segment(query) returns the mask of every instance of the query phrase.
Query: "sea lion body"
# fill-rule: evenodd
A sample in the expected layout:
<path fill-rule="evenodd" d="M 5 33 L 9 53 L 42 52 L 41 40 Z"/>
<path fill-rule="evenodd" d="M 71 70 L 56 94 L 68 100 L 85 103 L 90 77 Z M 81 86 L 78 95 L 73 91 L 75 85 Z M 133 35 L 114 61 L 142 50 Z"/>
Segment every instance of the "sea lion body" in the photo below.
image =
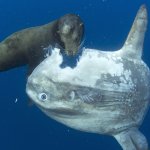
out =
<path fill-rule="evenodd" d="M 44 58 L 45 53 L 43 49 L 49 46 L 53 46 L 57 45 L 64 49 L 65 53 L 69 55 L 75 55 L 77 52 L 81 43 L 84 32 L 84 28 L 83 23 L 79 17 L 75 15 L 71 14 L 69 14 L 64 16 L 59 19 L 47 24 L 42 26 L 34 27 L 22 30 L 13 34 L 0 43 L 0 71 L 4 71 L 12 68 L 21 66 L 27 64 L 29 65 L 29 73 L 33 72 L 32 71 L 45 57 Z"/>

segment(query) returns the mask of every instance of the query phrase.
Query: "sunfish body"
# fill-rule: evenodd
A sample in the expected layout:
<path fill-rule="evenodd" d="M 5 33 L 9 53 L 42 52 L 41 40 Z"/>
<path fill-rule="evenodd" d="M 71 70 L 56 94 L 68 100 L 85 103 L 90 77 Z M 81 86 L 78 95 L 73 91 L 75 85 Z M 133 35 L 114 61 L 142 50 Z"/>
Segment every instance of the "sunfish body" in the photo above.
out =
<path fill-rule="evenodd" d="M 75 68 L 65 67 L 67 68 L 61 68 L 60 66 L 63 60 L 59 49 L 55 48 L 50 56 L 41 63 L 33 72 L 29 77 L 27 82 L 26 91 L 28 95 L 39 108 L 48 116 L 66 125 L 75 129 L 87 132 L 111 135 L 115 137 L 124 150 L 148 150 L 148 144 L 146 139 L 142 133 L 138 129 L 141 124 L 148 109 L 150 101 L 150 71 L 148 67 L 141 58 L 145 31 L 146 31 L 147 21 L 147 12 L 145 6 L 143 5 L 138 12 L 128 37 L 123 47 L 119 50 L 114 52 L 110 51 L 105 52 L 103 51 L 92 49 L 84 49 L 82 54 Z"/>

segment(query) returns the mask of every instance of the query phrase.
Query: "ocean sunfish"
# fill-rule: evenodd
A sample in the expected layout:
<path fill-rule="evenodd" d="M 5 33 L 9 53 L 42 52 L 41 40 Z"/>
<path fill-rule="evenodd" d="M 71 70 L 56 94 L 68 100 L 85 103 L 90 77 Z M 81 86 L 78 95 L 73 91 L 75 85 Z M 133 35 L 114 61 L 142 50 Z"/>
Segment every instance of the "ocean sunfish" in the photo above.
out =
<path fill-rule="evenodd" d="M 55 48 L 52 52 L 52 54 L 36 67 L 32 74 L 29 76 L 26 87 L 26 91 L 31 100 L 48 116 L 72 128 L 87 132 L 110 135 L 115 138 L 124 150 L 148 150 L 148 144 L 146 138 L 139 130 L 139 128 L 149 107 L 150 101 L 150 71 L 148 67 L 141 58 L 143 46 L 144 37 L 147 26 L 147 11 L 145 5 L 142 5 L 138 12 L 130 32 L 124 45 L 121 49 L 113 52 L 111 51 L 102 51 L 94 49 L 84 49 L 82 54 L 75 68 L 68 67 L 62 68 L 60 66 L 63 61 L 63 58 L 58 48 Z"/>

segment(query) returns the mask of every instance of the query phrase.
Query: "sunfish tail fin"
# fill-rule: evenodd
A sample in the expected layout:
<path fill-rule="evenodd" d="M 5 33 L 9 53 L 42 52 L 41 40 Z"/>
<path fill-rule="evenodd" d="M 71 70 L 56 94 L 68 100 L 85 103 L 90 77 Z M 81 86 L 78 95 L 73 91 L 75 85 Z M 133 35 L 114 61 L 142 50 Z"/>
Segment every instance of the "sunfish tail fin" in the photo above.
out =
<path fill-rule="evenodd" d="M 132 26 L 130 31 L 128 35 L 124 45 L 122 49 L 123 55 L 126 55 L 128 57 L 137 58 L 137 59 L 142 57 L 143 46 L 145 34 L 147 27 L 148 18 L 147 13 L 146 5 L 142 5 L 138 11 Z"/>

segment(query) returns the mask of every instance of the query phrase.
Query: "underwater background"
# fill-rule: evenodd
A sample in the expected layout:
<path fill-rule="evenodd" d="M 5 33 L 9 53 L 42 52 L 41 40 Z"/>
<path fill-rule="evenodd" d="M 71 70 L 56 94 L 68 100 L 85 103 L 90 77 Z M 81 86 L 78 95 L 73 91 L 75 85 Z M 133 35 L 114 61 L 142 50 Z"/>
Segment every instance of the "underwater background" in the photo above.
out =
<path fill-rule="evenodd" d="M 54 20 L 68 13 L 74 13 L 79 15 L 82 19 L 85 25 L 85 39 L 84 46 L 90 48 L 95 48 L 105 50 L 115 50 L 121 48 L 126 38 L 140 5 L 144 3 L 147 5 L 149 16 L 150 16 L 150 0 L 70 0 L 72 1 L 66 0 L 0 0 L 0 42 L 9 35 L 18 30 L 25 28 L 44 24 Z M 103 135 L 93 134 L 77 131 L 67 127 L 49 118 L 45 115 L 37 108 L 34 106 L 30 107 L 26 104 L 28 99 L 25 92 L 27 67 L 19 68 L 0 73 L 0 150 L 53 150 L 58 150 L 62 149 L 67 150 L 79 150 L 83 149 L 90 150 L 121 150 L 121 148 L 115 139 L 111 137 Z M 150 68 L 150 20 L 145 38 L 143 58 Z M 144 133 L 150 145 L 150 112 L 149 110 L 140 129 Z"/>

